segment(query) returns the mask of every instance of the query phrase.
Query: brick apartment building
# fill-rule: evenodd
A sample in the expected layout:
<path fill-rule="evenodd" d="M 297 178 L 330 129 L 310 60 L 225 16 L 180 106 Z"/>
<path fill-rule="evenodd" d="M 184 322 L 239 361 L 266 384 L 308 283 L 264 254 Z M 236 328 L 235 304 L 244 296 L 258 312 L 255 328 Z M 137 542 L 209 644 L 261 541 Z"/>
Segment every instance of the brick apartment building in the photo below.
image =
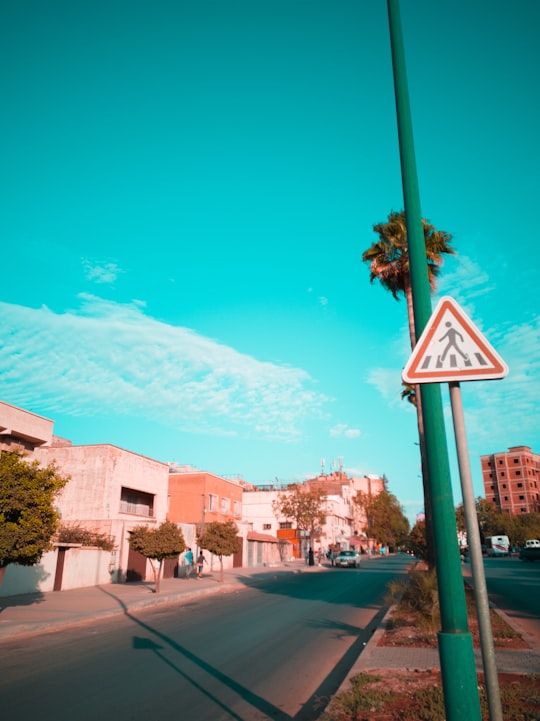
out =
<path fill-rule="evenodd" d="M 493 503 L 499 512 L 515 516 L 523 513 L 540 512 L 540 455 L 533 453 L 529 446 L 515 446 L 504 452 L 481 456 L 482 473 L 486 500 Z"/>

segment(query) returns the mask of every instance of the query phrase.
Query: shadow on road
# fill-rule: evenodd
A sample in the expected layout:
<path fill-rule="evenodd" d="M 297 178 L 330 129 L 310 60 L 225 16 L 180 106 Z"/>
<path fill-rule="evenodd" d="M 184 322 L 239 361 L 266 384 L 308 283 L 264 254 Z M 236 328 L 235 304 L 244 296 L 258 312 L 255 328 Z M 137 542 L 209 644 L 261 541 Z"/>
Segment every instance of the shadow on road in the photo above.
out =
<path fill-rule="evenodd" d="M 332 696 L 343 682 L 385 613 L 386 608 L 380 608 L 366 628 L 359 628 L 348 624 L 325 620 L 315 622 L 316 627 L 334 627 L 339 637 L 348 636 L 356 638 L 341 658 L 294 717 L 252 691 L 171 638 L 140 619 L 127 609 L 124 603 L 111 592 L 102 587 L 103 592 L 115 599 L 123 609 L 125 616 L 152 637 L 134 635 L 133 642 L 134 649 L 152 652 L 164 663 L 236 721 L 253 721 L 253 711 L 241 716 L 221 701 L 217 696 L 164 654 L 163 650 L 165 646 L 171 649 L 232 691 L 255 710 L 274 721 L 316 721 L 326 708 Z M 324 598 L 312 580 L 315 574 L 303 574 L 302 579 L 306 583 L 287 584 L 286 593 L 302 599 Z M 270 593 L 275 580 L 267 579 L 257 585 L 257 590 Z M 395 566 L 392 571 L 388 568 L 389 575 L 395 576 L 396 571 Z M 339 572 L 332 569 L 330 573 Z"/>
<path fill-rule="evenodd" d="M 116 600 L 123 609 L 126 617 L 161 641 L 169 647 L 235 692 L 257 710 L 278 721 L 293 721 L 291 716 L 243 686 L 172 639 L 138 618 L 130 612 L 122 601 L 105 589 L 101 590 Z M 225 705 L 206 688 L 202 686 L 188 674 L 172 662 L 161 653 L 162 647 L 151 639 L 142 637 L 134 637 L 132 646 L 136 649 L 153 651 L 159 658 L 205 696 L 217 705 L 234 719 L 238 721 L 251 721 L 251 718 L 238 716 L 233 710 Z"/>

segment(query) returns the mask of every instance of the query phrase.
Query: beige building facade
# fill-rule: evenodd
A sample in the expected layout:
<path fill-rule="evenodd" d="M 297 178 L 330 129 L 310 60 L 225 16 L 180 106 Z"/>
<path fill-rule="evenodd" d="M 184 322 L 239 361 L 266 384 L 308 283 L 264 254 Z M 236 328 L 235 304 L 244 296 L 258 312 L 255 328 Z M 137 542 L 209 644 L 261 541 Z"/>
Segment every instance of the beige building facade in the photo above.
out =
<path fill-rule="evenodd" d="M 112 582 L 127 580 L 145 580 L 152 577 L 152 572 L 145 560 L 129 550 L 129 533 L 135 527 L 141 525 L 156 527 L 166 520 L 168 492 L 168 464 L 107 444 L 83 446 L 67 445 L 35 448 L 34 457 L 42 464 L 56 463 L 62 474 L 70 476 L 70 480 L 58 497 L 58 506 L 62 524 L 79 524 L 91 530 L 105 534 L 113 540 L 115 547 L 112 555 L 110 573 Z"/>

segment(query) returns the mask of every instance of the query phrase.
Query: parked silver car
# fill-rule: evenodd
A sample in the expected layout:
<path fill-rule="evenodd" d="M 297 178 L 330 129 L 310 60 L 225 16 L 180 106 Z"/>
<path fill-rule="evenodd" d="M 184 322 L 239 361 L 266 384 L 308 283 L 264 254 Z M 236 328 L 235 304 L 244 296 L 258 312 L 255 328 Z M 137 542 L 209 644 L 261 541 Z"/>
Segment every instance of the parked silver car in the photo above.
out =
<path fill-rule="evenodd" d="M 337 556 L 335 560 L 335 565 L 339 567 L 349 567 L 358 568 L 360 565 L 360 555 L 354 550 L 342 550 Z"/>

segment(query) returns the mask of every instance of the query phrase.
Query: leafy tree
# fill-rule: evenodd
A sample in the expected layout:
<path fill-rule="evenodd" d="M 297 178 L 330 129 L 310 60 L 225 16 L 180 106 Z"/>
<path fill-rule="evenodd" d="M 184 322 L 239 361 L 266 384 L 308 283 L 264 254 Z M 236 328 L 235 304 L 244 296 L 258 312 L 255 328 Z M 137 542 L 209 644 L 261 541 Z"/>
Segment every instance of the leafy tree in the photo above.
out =
<path fill-rule="evenodd" d="M 415 556 L 420 559 L 426 560 L 427 552 L 426 530 L 425 525 L 425 521 L 417 521 L 410 532 L 406 545 L 410 548 Z"/>
<path fill-rule="evenodd" d="M 326 520 L 326 512 L 325 503 L 326 495 L 322 489 L 307 490 L 302 484 L 293 485 L 290 491 L 283 494 L 272 504 L 275 515 L 294 522 L 297 529 L 309 535 L 311 548 L 315 539 L 320 535 L 320 529 Z"/>
<path fill-rule="evenodd" d="M 525 513 L 512 518 L 513 524 L 513 528 L 511 532 L 510 538 L 513 543 L 520 546 L 524 545 L 526 540 L 531 539 L 540 539 L 540 513 L 536 512 L 531 513 Z"/>
<path fill-rule="evenodd" d="M 160 525 L 157 529 L 146 526 L 138 526 L 130 533 L 129 545 L 131 549 L 137 551 L 147 558 L 151 560 L 155 583 L 155 592 L 159 594 L 163 562 L 166 558 L 175 558 L 186 549 L 186 545 L 182 531 L 174 523 L 167 521 Z"/>
<path fill-rule="evenodd" d="M 487 537 L 497 535 L 507 535 L 513 545 L 523 546 L 527 539 L 540 537 L 540 513 L 527 513 L 514 516 L 499 512 L 494 504 L 479 496 L 475 502 L 477 518 L 482 542 Z M 466 530 L 463 507 L 461 503 L 456 510 L 456 519 L 458 530 Z"/>
<path fill-rule="evenodd" d="M 363 253 L 362 260 L 370 265 L 370 283 L 376 280 L 398 300 L 401 293 L 406 298 L 411 346 L 413 349 L 417 341 L 413 310 L 412 293 L 408 252 L 406 219 L 404 211 L 397 212 L 391 211 L 387 222 L 374 225 L 373 229 L 379 236 L 379 240 L 375 242 Z M 424 490 L 428 565 L 433 566 L 435 557 L 433 546 L 431 496 L 428 474 L 421 401 L 421 395 L 417 387 L 412 394 L 410 386 L 401 394 L 416 406 L 422 470 L 423 490 Z M 425 219 L 422 219 L 426 256 L 428 280 L 433 291 L 436 291 L 436 281 L 443 263 L 443 255 L 456 253 L 451 246 L 452 237 L 448 232 L 438 230 Z"/>
<path fill-rule="evenodd" d="M 394 548 L 402 544 L 408 538 L 410 527 L 409 522 L 403 511 L 402 507 L 396 497 L 385 489 L 376 495 L 360 492 L 355 498 L 355 502 L 363 508 L 367 521 L 368 535 L 377 539 L 377 541 L 387 546 Z"/>
<path fill-rule="evenodd" d="M 37 461 L 26 462 L 21 451 L 0 451 L 0 583 L 3 578 L 7 565 L 13 563 L 28 567 L 39 562 L 44 552 L 50 549 L 52 538 L 58 526 L 59 516 L 53 504 L 57 495 L 70 478 L 60 476 L 54 463 L 42 468 Z"/>
<path fill-rule="evenodd" d="M 220 582 L 224 582 L 223 557 L 232 555 L 239 551 L 239 544 L 238 529 L 236 525 L 232 520 L 226 522 L 213 522 L 206 525 L 197 536 L 197 540 L 199 547 L 207 550 L 218 557 L 220 562 Z"/>

